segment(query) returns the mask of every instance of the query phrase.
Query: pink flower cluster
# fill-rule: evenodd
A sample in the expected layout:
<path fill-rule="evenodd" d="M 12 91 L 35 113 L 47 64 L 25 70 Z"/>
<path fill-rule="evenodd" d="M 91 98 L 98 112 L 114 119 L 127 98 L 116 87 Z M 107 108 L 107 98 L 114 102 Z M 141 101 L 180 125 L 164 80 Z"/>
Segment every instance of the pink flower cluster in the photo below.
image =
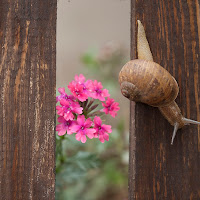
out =
<path fill-rule="evenodd" d="M 109 114 L 113 117 L 117 116 L 117 112 L 119 109 L 119 103 L 115 102 L 114 99 L 111 99 L 108 90 L 103 88 L 102 84 L 96 80 L 85 80 L 85 78 L 82 74 L 75 76 L 75 80 L 69 83 L 68 88 L 72 94 L 71 95 L 67 95 L 64 88 L 58 88 L 60 95 L 56 97 L 56 101 L 60 103 L 60 105 L 56 106 L 57 114 L 59 115 L 58 120 L 59 123 L 56 127 L 59 137 L 66 134 L 70 135 L 74 133 L 76 134 L 76 140 L 80 141 L 85 144 L 87 137 L 91 139 L 94 138 L 98 138 L 103 143 L 109 140 L 109 133 L 113 132 L 110 125 L 101 124 L 103 123 L 100 117 L 103 114 Z M 92 104 L 96 101 L 100 101 L 103 108 L 95 110 L 99 105 L 99 103 L 95 104 Z"/>

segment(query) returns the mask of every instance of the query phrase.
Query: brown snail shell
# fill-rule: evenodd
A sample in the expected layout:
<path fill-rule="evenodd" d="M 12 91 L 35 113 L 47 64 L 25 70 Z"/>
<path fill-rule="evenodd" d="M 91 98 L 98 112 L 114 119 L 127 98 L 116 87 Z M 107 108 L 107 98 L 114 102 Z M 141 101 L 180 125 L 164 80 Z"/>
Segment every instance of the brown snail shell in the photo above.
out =
<path fill-rule="evenodd" d="M 132 60 L 125 64 L 121 70 L 119 74 L 119 81 L 121 89 L 122 94 L 129 99 L 136 102 L 140 102 L 156 107 L 169 105 L 173 100 L 175 100 L 178 94 L 179 90 L 178 85 L 176 81 L 170 73 L 158 64 L 152 61 L 136 59 L 137 60 Z"/>

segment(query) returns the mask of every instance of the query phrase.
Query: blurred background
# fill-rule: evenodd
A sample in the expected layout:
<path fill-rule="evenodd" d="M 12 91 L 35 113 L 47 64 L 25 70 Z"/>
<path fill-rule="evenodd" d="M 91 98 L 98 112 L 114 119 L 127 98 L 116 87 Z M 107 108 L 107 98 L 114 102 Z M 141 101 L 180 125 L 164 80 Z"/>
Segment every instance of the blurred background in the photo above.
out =
<path fill-rule="evenodd" d="M 66 87 L 74 78 L 75 74 L 82 74 L 88 79 L 97 80 L 102 82 L 103 86 L 108 89 L 112 98 L 119 102 L 120 110 L 115 118 L 109 117 L 105 118 L 105 124 L 112 124 L 112 131 L 108 142 L 102 143 L 97 140 L 89 140 L 84 144 L 75 140 L 74 135 L 66 136 L 62 137 L 56 136 L 56 200 L 128 200 L 128 152 L 129 106 L 129 101 L 122 97 L 118 81 L 118 74 L 123 65 L 130 59 L 130 0 L 58 0 L 57 21 L 57 88 L 62 87 Z"/>

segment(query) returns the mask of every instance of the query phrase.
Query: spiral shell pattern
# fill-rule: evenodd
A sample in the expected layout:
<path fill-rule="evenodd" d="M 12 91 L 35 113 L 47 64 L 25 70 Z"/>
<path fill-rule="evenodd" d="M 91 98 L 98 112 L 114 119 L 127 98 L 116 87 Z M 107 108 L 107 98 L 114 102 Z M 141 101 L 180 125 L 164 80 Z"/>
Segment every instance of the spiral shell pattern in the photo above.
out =
<path fill-rule="evenodd" d="M 119 81 L 122 94 L 129 99 L 136 102 L 140 102 L 145 103 L 149 105 L 157 107 L 161 106 L 165 106 L 169 104 L 174 100 L 175 100 L 179 92 L 179 88 L 177 83 L 173 76 L 166 70 L 158 64 L 152 61 L 149 61 L 137 59 L 136 60 L 132 60 L 125 64 L 119 74 Z"/>

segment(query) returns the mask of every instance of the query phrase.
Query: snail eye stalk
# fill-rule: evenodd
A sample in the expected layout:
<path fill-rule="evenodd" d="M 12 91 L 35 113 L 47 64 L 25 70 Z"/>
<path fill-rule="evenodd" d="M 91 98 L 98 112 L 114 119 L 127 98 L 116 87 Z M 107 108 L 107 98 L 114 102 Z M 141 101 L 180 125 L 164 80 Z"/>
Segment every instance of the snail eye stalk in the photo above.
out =
<path fill-rule="evenodd" d="M 200 122 L 193 120 L 185 118 L 183 118 L 183 122 L 184 120 L 185 125 L 194 124 L 200 125 Z"/>
<path fill-rule="evenodd" d="M 177 131 L 179 127 L 179 124 L 176 122 L 174 125 L 173 135 L 172 136 L 171 145 L 173 145 L 173 142 L 176 135 Z"/>

